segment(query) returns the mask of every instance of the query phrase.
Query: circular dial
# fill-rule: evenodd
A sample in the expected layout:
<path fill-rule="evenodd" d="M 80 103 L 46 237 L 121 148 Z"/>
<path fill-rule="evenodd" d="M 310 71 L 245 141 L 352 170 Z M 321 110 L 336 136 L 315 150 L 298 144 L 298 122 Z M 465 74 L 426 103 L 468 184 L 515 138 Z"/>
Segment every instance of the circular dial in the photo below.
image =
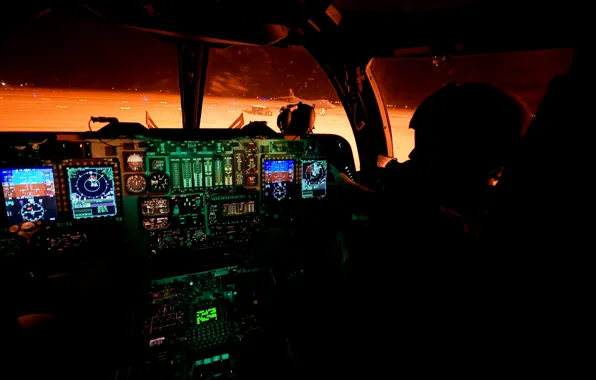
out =
<path fill-rule="evenodd" d="M 42 219 L 44 215 L 45 211 L 42 205 L 34 202 L 28 202 L 22 206 L 21 211 L 21 215 L 24 221 L 34 222 Z"/>
<path fill-rule="evenodd" d="M 200 230 L 196 230 L 192 236 L 192 240 L 193 239 L 196 241 L 204 241 L 206 236 L 204 231 Z"/>
<path fill-rule="evenodd" d="M 273 191 L 273 196 L 276 200 L 280 201 L 286 197 L 287 192 L 284 186 L 283 185 L 278 183 L 279 184 L 275 184 L 275 187 Z"/>
<path fill-rule="evenodd" d="M 326 168 L 319 162 L 315 161 L 307 166 L 303 171 L 303 177 L 305 181 L 309 184 L 319 184 L 326 181 Z"/>
<path fill-rule="evenodd" d="M 126 162 L 129 168 L 133 171 L 142 171 L 144 168 L 144 157 L 137 153 L 132 153 L 127 157 Z"/>
<path fill-rule="evenodd" d="M 106 177 L 106 173 L 100 169 L 100 170 L 91 169 L 78 175 L 75 185 L 78 194 L 84 199 L 98 199 L 107 197 L 113 194 L 112 183 L 112 179 Z"/>
<path fill-rule="evenodd" d="M 168 192 L 170 185 L 170 181 L 168 175 L 164 173 L 156 172 L 149 175 L 149 192 Z"/>
<path fill-rule="evenodd" d="M 137 194 L 142 193 L 146 190 L 147 186 L 147 182 L 146 178 L 142 175 L 131 175 L 126 179 L 125 186 L 127 192 Z"/>

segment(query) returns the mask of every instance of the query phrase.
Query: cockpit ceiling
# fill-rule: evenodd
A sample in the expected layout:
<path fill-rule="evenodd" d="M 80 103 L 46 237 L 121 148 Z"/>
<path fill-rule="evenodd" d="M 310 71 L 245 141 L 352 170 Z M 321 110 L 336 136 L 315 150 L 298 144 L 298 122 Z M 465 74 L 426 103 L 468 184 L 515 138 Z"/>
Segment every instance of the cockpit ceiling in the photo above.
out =
<path fill-rule="evenodd" d="M 26 12 L 23 4 L 15 3 L 14 17 L 9 17 L 0 27 L 8 29 L 15 22 L 31 20 L 34 15 L 41 17 L 49 11 L 68 10 L 75 17 L 93 17 L 174 38 L 193 39 L 213 44 L 228 44 L 268 45 L 275 44 L 299 45 L 308 40 L 330 46 L 341 45 L 341 49 L 357 46 L 367 46 L 373 55 L 390 55 L 397 49 L 427 46 L 464 44 L 464 50 L 471 45 L 483 46 L 489 51 L 523 50 L 527 48 L 554 48 L 571 46 L 569 41 L 578 37 L 577 28 L 583 24 L 577 20 L 578 9 L 569 4 L 564 7 L 559 3 L 547 3 L 535 4 L 510 0 L 491 2 L 475 0 L 416 0 L 398 1 L 376 0 L 251 0 L 180 0 L 176 1 L 158 0 L 75 0 L 69 1 L 48 0 L 33 3 L 40 5 L 35 7 L 28 3 Z"/>
<path fill-rule="evenodd" d="M 376 0 L 369 0 L 365 1 L 359 0 L 336 0 L 332 2 L 340 11 L 347 12 L 365 12 L 389 10 L 393 12 L 408 13 L 426 12 L 460 7 L 480 2 L 476 0 L 407 0 L 398 1 Z"/>

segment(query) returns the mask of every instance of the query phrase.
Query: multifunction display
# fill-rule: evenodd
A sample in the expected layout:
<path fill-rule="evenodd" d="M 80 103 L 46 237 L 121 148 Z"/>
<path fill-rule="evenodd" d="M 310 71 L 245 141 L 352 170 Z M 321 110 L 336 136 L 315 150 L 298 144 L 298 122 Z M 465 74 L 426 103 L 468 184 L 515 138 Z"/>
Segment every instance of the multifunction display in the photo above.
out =
<path fill-rule="evenodd" d="M 42 220 L 45 221 L 54 221 L 57 217 L 57 204 L 55 194 L 55 187 L 54 172 L 52 167 L 42 167 L 40 168 L 9 168 L 1 170 L 1 179 L 6 210 L 7 219 L 9 223 L 20 223 L 26 221 L 34 222 Z"/>
<path fill-rule="evenodd" d="M 304 160 L 302 163 L 302 188 L 301 190 L 303 199 L 312 198 L 321 198 L 326 195 L 327 175 L 327 164 L 326 160 Z"/>
<path fill-rule="evenodd" d="M 112 166 L 99 166 L 95 167 L 66 167 L 66 172 L 70 196 L 70 204 L 74 219 L 96 218 L 101 217 L 116 216 L 117 212 L 117 204 L 115 191 L 114 172 Z"/>

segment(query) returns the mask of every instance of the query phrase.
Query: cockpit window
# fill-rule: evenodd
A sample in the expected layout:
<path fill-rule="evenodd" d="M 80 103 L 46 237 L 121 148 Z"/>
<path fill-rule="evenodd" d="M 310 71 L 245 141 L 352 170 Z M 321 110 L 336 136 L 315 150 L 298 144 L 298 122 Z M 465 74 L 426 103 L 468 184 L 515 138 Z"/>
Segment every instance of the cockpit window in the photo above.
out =
<path fill-rule="evenodd" d="M 0 67 L 0 131 L 87 131 L 90 116 L 102 116 L 115 117 L 124 122 L 136 122 L 161 128 L 182 128 L 182 122 L 176 45 L 158 39 L 150 34 L 118 25 L 101 23 L 90 17 L 80 18 L 58 12 L 51 12 L 25 26 L 0 37 L 1 54 Z M 311 56 L 301 47 L 280 48 L 234 46 L 224 49 L 211 49 L 200 128 L 228 128 L 241 116 L 245 124 L 251 121 L 267 121 L 270 127 L 277 131 L 276 120 L 282 106 L 301 100 L 316 106 L 317 116 L 314 133 L 329 133 L 343 136 L 351 144 L 357 167 L 359 162 L 353 133 L 347 116 L 330 82 Z M 102 125 L 91 124 L 93 129 L 99 129 Z"/>
<path fill-rule="evenodd" d="M 551 79 L 556 76 L 566 73 L 570 65 L 573 53 L 571 49 L 532 51 L 509 53 L 450 57 L 444 62 L 435 62 L 430 58 L 418 58 L 414 59 L 394 58 L 373 59 L 372 69 L 387 107 L 391 125 L 395 158 L 402 162 L 408 159 L 408 155 L 414 146 L 414 131 L 409 128 L 409 122 L 417 106 L 428 96 L 443 86 L 449 83 L 484 82 L 494 85 L 519 97 L 534 113 L 539 104 Z"/>
<path fill-rule="evenodd" d="M 0 64 L 0 131 L 87 131 L 89 116 L 104 116 L 115 117 L 124 122 L 136 122 L 146 125 L 147 115 L 161 128 L 180 128 L 182 123 L 177 66 L 177 54 L 175 45 L 164 42 L 147 33 L 130 29 L 123 26 L 101 23 L 89 18 L 78 19 L 58 12 L 52 12 L 6 35 L 0 36 L 1 55 Z M 95 124 L 92 129 L 98 129 L 103 125 Z"/>
<path fill-rule="evenodd" d="M 256 47 L 232 46 L 225 49 L 211 49 L 207 73 L 205 93 L 201 118 L 201 126 L 209 128 L 227 128 L 255 121 L 266 121 L 271 128 L 279 132 L 276 121 L 282 106 L 301 101 L 306 104 L 315 105 L 316 117 L 314 133 L 336 134 L 346 139 L 351 145 L 357 169 L 359 162 L 354 135 L 345 111 L 337 96 L 336 92 L 329 80 L 316 62 L 303 47 Z"/>

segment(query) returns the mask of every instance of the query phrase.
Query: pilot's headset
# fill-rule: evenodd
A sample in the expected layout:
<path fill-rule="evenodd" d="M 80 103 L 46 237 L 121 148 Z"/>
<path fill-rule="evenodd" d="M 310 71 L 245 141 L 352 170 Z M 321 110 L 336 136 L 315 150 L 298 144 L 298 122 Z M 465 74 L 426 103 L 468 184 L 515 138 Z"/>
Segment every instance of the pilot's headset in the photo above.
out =
<path fill-rule="evenodd" d="M 310 134 L 312 133 L 315 127 L 314 125 L 316 117 L 315 107 L 301 103 L 296 104 L 290 104 L 281 108 L 277 120 L 277 125 L 283 134 L 295 135 Z"/>

